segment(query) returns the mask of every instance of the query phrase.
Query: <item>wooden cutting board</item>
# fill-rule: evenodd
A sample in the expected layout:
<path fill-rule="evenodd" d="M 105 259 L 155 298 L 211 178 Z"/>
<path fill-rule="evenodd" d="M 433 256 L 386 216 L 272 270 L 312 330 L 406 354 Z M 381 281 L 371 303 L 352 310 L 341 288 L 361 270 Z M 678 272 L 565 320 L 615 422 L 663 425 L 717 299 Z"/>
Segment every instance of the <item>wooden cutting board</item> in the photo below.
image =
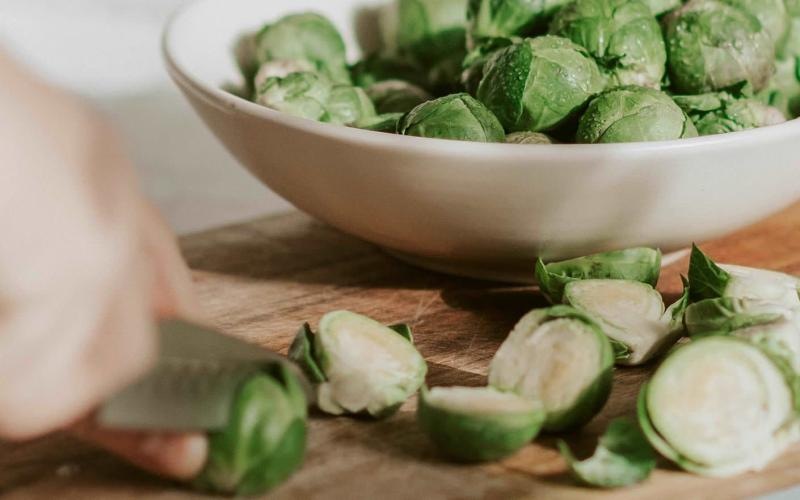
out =
<path fill-rule="evenodd" d="M 413 326 L 417 345 L 429 364 L 429 385 L 484 385 L 489 361 L 517 319 L 529 309 L 546 305 L 533 288 L 501 285 L 449 277 L 412 268 L 389 257 L 372 246 L 342 234 L 297 212 L 185 237 L 181 242 L 201 299 L 214 323 L 228 333 L 284 353 L 302 321 L 316 322 L 326 311 L 343 308 L 367 314 L 385 323 L 407 322 Z M 413 399 L 397 415 L 383 421 L 315 416 L 311 419 L 307 459 L 302 469 L 272 493 L 271 498 L 356 499 L 581 498 L 732 498 L 750 496 L 800 483 L 800 445 L 794 447 L 764 471 L 721 480 L 698 477 L 677 470 L 664 462 L 647 482 L 631 488 L 606 492 L 575 486 L 565 472 L 565 465 L 554 448 L 555 437 L 544 437 L 504 461 L 482 465 L 453 465 L 442 460 L 416 426 Z M 152 478 L 110 456 L 61 434 L 25 444 L 0 444 L 0 491 L 6 498 L 127 499 L 156 496 L 160 499 L 194 498 L 198 495 L 167 481 Z M 711 256 L 721 261 L 772 268 L 800 275 L 800 203 L 777 216 L 730 237 L 702 245 Z M 610 418 L 632 414 L 637 390 L 651 368 L 617 369 L 612 397 L 600 415 L 580 432 L 564 437 L 582 453 L 589 453 Z M 686 258 L 664 270 L 659 287 L 671 302 L 680 292 L 679 274 L 687 272 Z"/>

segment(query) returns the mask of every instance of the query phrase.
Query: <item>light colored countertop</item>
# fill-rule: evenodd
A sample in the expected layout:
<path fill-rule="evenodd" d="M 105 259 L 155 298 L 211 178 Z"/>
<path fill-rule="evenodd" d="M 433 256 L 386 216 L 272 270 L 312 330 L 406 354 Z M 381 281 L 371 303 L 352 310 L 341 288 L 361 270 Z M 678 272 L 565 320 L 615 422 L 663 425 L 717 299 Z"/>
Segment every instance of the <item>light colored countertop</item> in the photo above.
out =
<path fill-rule="evenodd" d="M 107 113 L 122 132 L 138 169 L 144 190 L 160 208 L 177 233 L 186 233 L 288 209 L 289 205 L 245 172 L 206 129 L 170 82 L 162 65 L 159 47 L 160 29 L 171 11 L 188 0 L 0 0 L 0 44 L 49 80 L 82 95 Z M 800 497 L 800 486 L 765 497 L 770 500 L 786 500 Z"/>

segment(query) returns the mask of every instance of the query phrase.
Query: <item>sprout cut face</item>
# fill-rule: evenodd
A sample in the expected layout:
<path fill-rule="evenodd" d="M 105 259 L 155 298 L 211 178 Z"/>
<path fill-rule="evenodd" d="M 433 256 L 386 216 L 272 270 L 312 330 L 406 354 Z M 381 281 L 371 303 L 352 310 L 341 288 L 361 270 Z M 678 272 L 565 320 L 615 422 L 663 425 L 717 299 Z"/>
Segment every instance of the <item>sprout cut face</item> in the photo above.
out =
<path fill-rule="evenodd" d="M 565 286 L 570 282 L 585 279 L 621 279 L 639 281 L 655 287 L 661 271 L 661 251 L 654 249 L 641 247 L 594 254 L 558 262 L 544 263 L 541 259 L 537 260 L 535 271 L 537 281 L 541 291 L 552 303 L 561 303 Z"/>
<path fill-rule="evenodd" d="M 527 39 L 498 51 L 488 60 L 483 69 L 484 74 L 477 91 L 477 96 L 498 118 L 507 132 L 526 131 L 547 131 L 558 127 L 577 115 L 591 97 L 601 92 L 605 85 L 605 80 L 596 63 L 584 48 L 564 38 L 552 36 L 545 36 L 532 39 Z"/>
<path fill-rule="evenodd" d="M 667 45 L 669 72 L 672 87 L 678 93 L 693 94 L 721 90 L 744 81 L 748 82 L 755 91 L 763 90 L 772 74 L 775 46 L 770 36 L 763 28 L 758 19 L 745 11 L 716 0 L 690 0 L 687 4 L 668 15 L 665 24 L 665 37 Z"/>
<path fill-rule="evenodd" d="M 387 416 L 397 410 L 401 404 L 418 390 L 424 380 L 427 369 L 426 363 L 411 341 L 398 332 L 367 317 L 346 311 L 337 311 L 326 314 L 321 320 L 318 333 L 314 334 L 307 328 L 301 329 L 290 350 L 290 357 L 298 362 L 311 379 L 317 381 L 317 404 L 321 410 L 336 415 L 347 413 L 355 414 L 365 412 L 375 417 Z"/>
<path fill-rule="evenodd" d="M 423 103 L 416 107 L 404 116 L 398 125 L 398 133 L 412 136 L 482 142 L 502 142 L 505 136 L 501 125 L 493 114 L 482 104 L 467 94 L 454 94 Z"/>
<path fill-rule="evenodd" d="M 547 415 L 544 428 L 551 431 L 559 431 L 579 426 L 590 420 L 603 405 L 609 395 L 614 355 L 609 341 L 596 325 L 584 315 L 573 308 L 562 306 L 556 306 L 549 309 L 531 311 L 520 320 L 497 352 L 490 365 L 489 385 L 503 391 L 510 391 L 541 403 Z"/>
<path fill-rule="evenodd" d="M 617 360 L 622 364 L 635 365 L 644 363 L 672 346 L 684 332 L 680 314 L 670 310 L 666 315 L 661 295 L 650 285 L 634 281 L 624 280 L 582 280 L 569 283 L 565 290 L 564 298 L 566 303 L 583 311 L 598 321 L 606 336 L 626 346 L 627 355 Z M 676 306 L 680 310 L 685 304 L 680 301 Z"/>
<path fill-rule="evenodd" d="M 658 369 L 649 383 L 643 390 L 640 401 L 640 422 L 653 445 L 663 454 L 687 470 L 704 475 L 725 476 L 762 468 L 788 445 L 796 432 L 794 412 L 795 398 L 785 372 L 766 354 L 753 344 L 734 338 L 716 336 L 695 341 L 675 351 Z"/>
<path fill-rule="evenodd" d="M 568 38 L 581 46 L 586 47 L 602 68 L 610 76 L 610 83 L 614 86 L 635 85 L 658 89 L 664 76 L 666 59 L 666 51 L 660 27 L 648 6 L 640 0 L 576 0 L 559 11 L 550 27 L 550 33 Z"/>
<path fill-rule="evenodd" d="M 641 87 L 627 86 L 610 90 L 593 99 L 580 119 L 576 138 L 579 143 L 615 143 L 671 140 L 698 136 L 697 131 L 691 120 L 677 104 L 666 94 L 657 90 Z"/>
<path fill-rule="evenodd" d="M 510 455 L 527 444 L 537 436 L 546 416 L 538 403 L 511 393 L 503 393 L 492 388 L 462 387 L 437 387 L 427 391 L 423 389 L 418 408 L 418 417 L 422 427 L 441 451 L 450 457 L 462 461 L 475 461 L 494 460 Z"/>

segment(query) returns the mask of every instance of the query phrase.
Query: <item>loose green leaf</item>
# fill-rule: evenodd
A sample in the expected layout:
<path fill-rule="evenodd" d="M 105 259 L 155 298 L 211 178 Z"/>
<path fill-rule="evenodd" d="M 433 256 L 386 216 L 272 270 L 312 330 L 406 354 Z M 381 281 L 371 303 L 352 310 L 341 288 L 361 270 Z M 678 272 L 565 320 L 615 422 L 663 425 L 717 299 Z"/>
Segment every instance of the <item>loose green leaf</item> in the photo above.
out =
<path fill-rule="evenodd" d="M 750 300 L 730 297 L 721 297 L 701 300 L 692 304 L 687 308 L 685 316 L 685 324 L 689 334 L 695 336 L 702 336 L 724 334 L 728 334 L 735 330 L 776 321 L 784 317 L 786 309 L 766 303 L 756 302 Z"/>
<path fill-rule="evenodd" d="M 703 253 L 697 245 L 693 244 L 690 258 L 688 280 L 689 278 L 690 296 L 690 301 L 695 302 L 705 299 L 723 297 L 728 284 L 731 278 L 729 274 L 717 265 L 708 257 Z"/>
<path fill-rule="evenodd" d="M 643 481 L 650 475 L 656 464 L 656 457 L 648 441 L 636 424 L 627 419 L 621 418 L 612 421 L 599 441 L 593 456 L 581 461 L 577 461 L 564 440 L 559 440 L 559 449 L 577 480 L 586 485 L 607 488 L 627 486 Z"/>
<path fill-rule="evenodd" d="M 389 328 L 393 330 L 399 334 L 411 343 L 413 344 L 414 342 L 412 331 L 411 327 L 408 324 L 402 323 L 399 324 L 389 325 Z"/>
<path fill-rule="evenodd" d="M 319 365 L 315 352 L 314 334 L 308 323 L 304 323 L 300 328 L 288 350 L 288 357 L 296 363 L 312 383 L 320 383 L 325 382 L 326 378 Z"/>

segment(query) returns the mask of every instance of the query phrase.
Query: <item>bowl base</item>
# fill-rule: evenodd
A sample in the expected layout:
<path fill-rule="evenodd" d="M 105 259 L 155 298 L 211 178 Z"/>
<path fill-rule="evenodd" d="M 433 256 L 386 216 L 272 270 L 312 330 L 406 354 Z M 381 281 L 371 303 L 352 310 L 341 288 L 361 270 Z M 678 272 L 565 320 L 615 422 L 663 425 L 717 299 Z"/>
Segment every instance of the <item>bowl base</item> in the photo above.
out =
<path fill-rule="evenodd" d="M 523 284 L 535 284 L 533 259 L 527 259 L 521 263 L 490 265 L 486 263 L 460 262 L 444 258 L 421 257 L 390 249 L 382 248 L 386 253 L 402 261 L 417 267 L 433 271 L 456 276 L 490 281 Z M 690 251 L 689 247 L 666 253 L 662 257 L 662 268 L 670 265 L 685 257 Z"/>

